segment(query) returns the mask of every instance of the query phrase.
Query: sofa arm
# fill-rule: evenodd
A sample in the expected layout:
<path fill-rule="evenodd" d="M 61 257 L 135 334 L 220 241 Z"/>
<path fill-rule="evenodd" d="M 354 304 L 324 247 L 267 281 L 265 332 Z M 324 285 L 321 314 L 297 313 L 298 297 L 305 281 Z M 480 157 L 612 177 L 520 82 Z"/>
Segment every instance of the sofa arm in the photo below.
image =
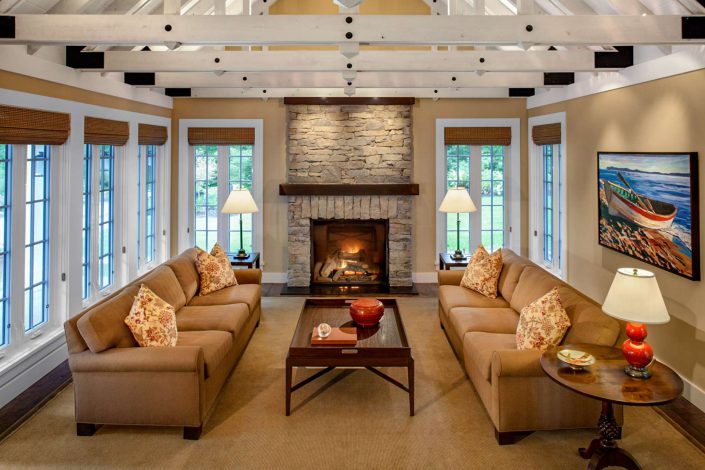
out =
<path fill-rule="evenodd" d="M 197 346 L 178 346 L 176 347 L 146 347 L 114 348 L 98 353 L 86 351 L 68 356 L 71 372 L 200 372 L 204 370 L 203 350 Z"/>
<path fill-rule="evenodd" d="M 542 377 L 546 376 L 540 364 L 540 359 L 543 352 L 539 350 L 530 349 L 524 350 L 502 350 L 493 352 L 491 368 L 492 372 L 492 377 Z"/>
<path fill-rule="evenodd" d="M 234 269 L 236 279 L 239 284 L 261 284 L 262 274 L 261 269 Z"/>
<path fill-rule="evenodd" d="M 437 270 L 438 276 L 438 285 L 450 285 L 459 286 L 465 271 L 463 270 Z"/>

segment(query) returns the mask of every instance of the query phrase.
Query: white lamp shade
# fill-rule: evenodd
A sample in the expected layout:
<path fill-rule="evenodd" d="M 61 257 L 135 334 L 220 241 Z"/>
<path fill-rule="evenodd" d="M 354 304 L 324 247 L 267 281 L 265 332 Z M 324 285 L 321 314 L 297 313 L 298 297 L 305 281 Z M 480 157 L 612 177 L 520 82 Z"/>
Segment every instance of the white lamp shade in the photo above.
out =
<path fill-rule="evenodd" d="M 655 276 L 652 272 L 634 268 L 620 268 L 617 272 L 606 297 L 602 310 L 612 317 L 629 322 L 649 324 L 659 324 L 668 322 L 670 318 L 668 313 Z"/>
<path fill-rule="evenodd" d="M 439 212 L 450 213 L 464 213 L 476 211 L 476 207 L 473 202 L 468 192 L 465 188 L 450 188 L 447 192 L 439 208 Z"/>
<path fill-rule="evenodd" d="M 258 212 L 258 208 L 248 189 L 237 189 L 231 191 L 221 211 L 223 213 L 238 214 Z"/>

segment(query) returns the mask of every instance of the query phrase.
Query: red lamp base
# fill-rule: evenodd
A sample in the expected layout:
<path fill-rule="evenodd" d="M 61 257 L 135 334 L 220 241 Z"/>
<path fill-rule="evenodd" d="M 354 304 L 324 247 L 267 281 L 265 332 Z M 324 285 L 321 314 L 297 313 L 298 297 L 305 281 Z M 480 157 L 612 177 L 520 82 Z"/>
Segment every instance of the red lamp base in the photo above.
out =
<path fill-rule="evenodd" d="M 625 366 L 625 373 L 632 377 L 646 379 L 651 376 L 648 368 L 653 361 L 653 349 L 648 343 L 644 341 L 647 335 L 647 330 L 644 324 L 628 322 L 626 326 L 626 332 L 628 339 L 622 345 L 622 352 L 629 365 Z"/>

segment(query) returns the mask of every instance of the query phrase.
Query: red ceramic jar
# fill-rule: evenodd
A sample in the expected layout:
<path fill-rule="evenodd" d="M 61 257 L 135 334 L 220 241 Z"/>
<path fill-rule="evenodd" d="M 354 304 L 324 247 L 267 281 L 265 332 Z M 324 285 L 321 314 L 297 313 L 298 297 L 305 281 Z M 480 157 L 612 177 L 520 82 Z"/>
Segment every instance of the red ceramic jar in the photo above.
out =
<path fill-rule="evenodd" d="M 355 323 L 363 327 L 369 327 L 377 325 L 384 314 L 384 306 L 382 302 L 376 299 L 370 298 L 361 298 L 352 302 L 350 306 L 350 314 Z"/>

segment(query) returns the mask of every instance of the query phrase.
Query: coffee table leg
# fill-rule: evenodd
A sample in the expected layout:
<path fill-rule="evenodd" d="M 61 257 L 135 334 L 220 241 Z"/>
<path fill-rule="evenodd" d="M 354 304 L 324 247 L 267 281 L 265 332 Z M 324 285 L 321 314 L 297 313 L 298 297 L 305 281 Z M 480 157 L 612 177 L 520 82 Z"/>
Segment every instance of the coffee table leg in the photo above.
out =
<path fill-rule="evenodd" d="M 414 416 L 415 412 L 414 405 L 414 359 L 410 358 L 408 366 L 408 380 L 409 396 L 410 412 L 410 416 Z"/>
<path fill-rule="evenodd" d="M 291 400 L 292 376 L 292 368 L 291 363 L 289 358 L 287 356 L 286 365 L 286 382 L 285 387 L 286 385 L 285 396 L 285 412 L 286 416 L 290 416 Z"/>

